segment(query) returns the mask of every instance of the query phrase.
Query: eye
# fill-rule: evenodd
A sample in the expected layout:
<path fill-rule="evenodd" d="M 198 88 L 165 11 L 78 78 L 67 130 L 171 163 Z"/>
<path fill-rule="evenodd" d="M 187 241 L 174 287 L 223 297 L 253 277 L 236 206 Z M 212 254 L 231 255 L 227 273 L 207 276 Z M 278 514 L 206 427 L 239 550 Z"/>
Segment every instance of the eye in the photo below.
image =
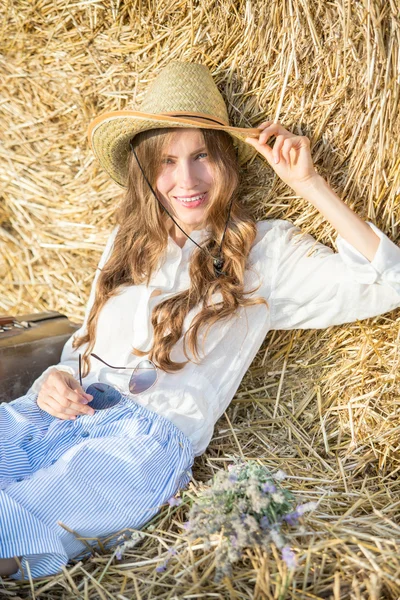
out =
<path fill-rule="evenodd" d="M 209 155 L 207 153 L 203 152 L 204 153 L 200 153 L 200 154 L 196 156 L 199 157 L 203 156 L 207 157 Z"/>

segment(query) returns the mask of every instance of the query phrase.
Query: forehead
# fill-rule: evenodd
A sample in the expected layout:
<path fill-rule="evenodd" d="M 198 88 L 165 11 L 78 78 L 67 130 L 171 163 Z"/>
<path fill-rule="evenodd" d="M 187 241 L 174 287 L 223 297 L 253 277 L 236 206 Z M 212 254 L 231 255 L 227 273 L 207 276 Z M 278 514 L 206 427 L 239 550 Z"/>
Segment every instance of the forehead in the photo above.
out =
<path fill-rule="evenodd" d="M 199 147 L 204 145 L 204 138 L 202 133 L 200 129 L 190 128 L 177 128 L 170 136 L 164 147 L 165 152 L 182 149 L 180 150 L 184 151 L 186 149 Z"/>

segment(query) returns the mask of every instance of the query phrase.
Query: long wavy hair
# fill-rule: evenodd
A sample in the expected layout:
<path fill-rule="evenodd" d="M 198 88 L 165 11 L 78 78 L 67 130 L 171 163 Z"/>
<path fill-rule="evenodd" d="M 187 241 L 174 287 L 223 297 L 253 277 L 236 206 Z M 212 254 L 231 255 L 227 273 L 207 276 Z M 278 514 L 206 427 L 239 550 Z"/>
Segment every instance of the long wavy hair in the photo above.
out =
<path fill-rule="evenodd" d="M 192 254 L 189 266 L 190 287 L 157 304 L 153 310 L 151 320 L 154 334 L 152 347 L 148 353 L 134 348 L 131 353 L 137 356 L 147 356 L 161 369 L 167 372 L 174 372 L 182 369 L 186 362 L 174 362 L 171 358 L 171 351 L 183 334 L 184 319 L 190 310 L 200 307 L 183 337 L 183 348 L 187 360 L 191 360 L 187 353 L 188 348 L 196 362 L 199 358 L 198 335 L 200 328 L 205 328 L 205 338 L 211 328 L 217 321 L 231 317 L 241 307 L 263 303 L 269 305 L 263 298 L 246 298 L 253 290 L 245 292 L 244 277 L 247 258 L 257 233 L 256 222 L 240 203 L 239 192 L 240 176 L 238 163 L 232 138 L 224 131 L 201 129 L 211 166 L 214 180 L 203 225 L 208 228 L 207 236 L 202 245 L 208 252 L 197 248 Z M 127 192 L 117 212 L 118 229 L 111 255 L 102 269 L 98 279 L 94 303 L 88 316 L 86 333 L 74 339 L 73 348 L 88 344 L 83 355 L 83 377 L 90 372 L 90 354 L 94 347 L 97 322 L 100 311 L 107 301 L 125 287 L 144 283 L 148 285 L 153 274 L 161 264 L 166 251 L 171 220 L 154 197 L 140 170 L 134 155 L 131 151 L 128 158 L 128 171 Z M 176 128 L 145 131 L 135 136 L 133 142 L 136 154 L 147 178 L 156 192 L 156 180 L 162 166 L 162 150 L 169 145 Z M 217 256 L 227 217 L 229 203 L 232 198 L 231 215 L 223 243 L 224 275 L 217 277 L 214 272 L 213 257 Z M 219 301 L 213 301 L 213 294 L 218 294 Z"/>

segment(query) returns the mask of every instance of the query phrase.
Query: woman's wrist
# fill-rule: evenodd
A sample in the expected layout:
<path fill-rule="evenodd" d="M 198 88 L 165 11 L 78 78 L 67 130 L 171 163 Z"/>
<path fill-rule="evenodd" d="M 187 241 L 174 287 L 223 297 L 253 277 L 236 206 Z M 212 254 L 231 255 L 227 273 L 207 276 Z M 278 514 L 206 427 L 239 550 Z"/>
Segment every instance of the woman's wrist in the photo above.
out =
<path fill-rule="evenodd" d="M 316 173 L 305 182 L 292 186 L 292 188 L 296 194 L 312 204 L 317 208 L 326 197 L 327 192 L 329 192 L 335 196 L 340 200 L 340 199 L 335 193 L 324 178 L 316 172 Z"/>

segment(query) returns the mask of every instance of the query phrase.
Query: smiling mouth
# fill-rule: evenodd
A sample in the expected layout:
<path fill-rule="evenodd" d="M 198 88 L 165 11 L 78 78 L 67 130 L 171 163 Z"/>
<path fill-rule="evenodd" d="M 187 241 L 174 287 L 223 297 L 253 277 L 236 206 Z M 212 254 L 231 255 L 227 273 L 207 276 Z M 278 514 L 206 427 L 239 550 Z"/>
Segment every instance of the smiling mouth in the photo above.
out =
<path fill-rule="evenodd" d="M 204 202 L 206 198 L 207 194 L 207 192 L 204 193 L 190 198 L 188 196 L 187 198 L 181 197 L 174 197 L 175 200 L 184 206 L 194 208 L 198 206 Z"/>

